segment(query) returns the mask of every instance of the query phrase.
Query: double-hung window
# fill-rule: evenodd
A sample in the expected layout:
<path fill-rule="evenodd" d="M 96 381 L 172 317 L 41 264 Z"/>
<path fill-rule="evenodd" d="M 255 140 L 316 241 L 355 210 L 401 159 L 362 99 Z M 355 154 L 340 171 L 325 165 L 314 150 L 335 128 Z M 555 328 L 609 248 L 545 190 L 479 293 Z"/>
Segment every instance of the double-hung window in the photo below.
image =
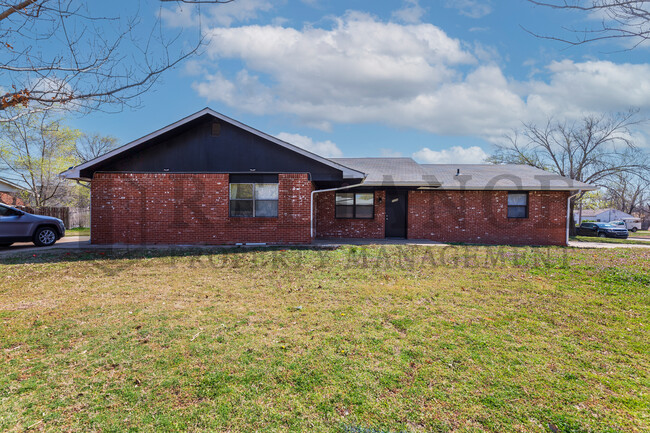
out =
<path fill-rule="evenodd" d="M 374 218 L 374 193 L 337 193 L 335 199 L 335 214 L 336 218 L 346 218 L 369 219 Z"/>
<path fill-rule="evenodd" d="M 278 217 L 278 183 L 230 183 L 230 217 Z"/>
<path fill-rule="evenodd" d="M 528 192 L 508 192 L 508 201 L 507 218 L 528 218 Z"/>

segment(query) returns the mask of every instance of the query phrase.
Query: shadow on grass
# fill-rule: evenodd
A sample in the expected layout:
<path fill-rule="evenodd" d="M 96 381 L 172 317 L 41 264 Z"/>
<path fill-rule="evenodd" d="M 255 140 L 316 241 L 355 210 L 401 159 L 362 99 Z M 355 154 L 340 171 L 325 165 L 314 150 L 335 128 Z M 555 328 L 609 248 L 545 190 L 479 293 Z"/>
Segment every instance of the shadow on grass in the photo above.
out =
<path fill-rule="evenodd" d="M 134 246 L 132 247 L 115 247 L 80 249 L 51 249 L 40 251 L 29 250 L 25 251 L 18 250 L 14 253 L 0 256 L 0 265 L 62 263 L 92 261 L 111 261 L 138 260 L 154 258 L 176 258 L 193 257 L 197 258 L 210 256 L 225 257 L 232 259 L 257 252 L 268 252 L 275 253 L 293 251 L 333 250 L 337 247 L 304 246 L 266 247 L 231 246 L 162 247 L 154 246 Z"/>
<path fill-rule="evenodd" d="M 72 249 L 26 250 L 0 256 L 0 266 L 39 264 L 62 265 L 81 262 L 87 264 L 86 270 L 90 273 L 97 271 L 112 276 L 136 265 L 140 267 L 175 266 L 194 269 L 198 272 L 235 268 L 250 269 L 263 268 L 271 270 L 306 272 L 316 269 L 327 269 L 332 272 L 344 270 L 362 270 L 366 272 L 402 272 L 409 275 L 431 267 L 492 269 L 502 267 L 539 268 L 565 270 L 570 267 L 571 250 L 563 247 L 492 246 L 449 245 L 433 248 L 417 245 L 346 245 L 342 246 L 305 245 L 301 246 L 227 246 L 163 246 L 112 247 L 100 248 L 95 247 Z"/>

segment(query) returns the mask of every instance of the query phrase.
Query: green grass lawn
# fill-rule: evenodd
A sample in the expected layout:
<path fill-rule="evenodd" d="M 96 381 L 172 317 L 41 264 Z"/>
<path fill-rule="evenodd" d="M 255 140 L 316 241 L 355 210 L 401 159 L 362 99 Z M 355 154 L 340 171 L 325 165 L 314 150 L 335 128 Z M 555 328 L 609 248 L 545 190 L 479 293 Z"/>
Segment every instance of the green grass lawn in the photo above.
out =
<path fill-rule="evenodd" d="M 89 236 L 90 234 L 90 228 L 84 227 L 78 227 L 80 228 L 76 228 L 66 229 L 66 236 Z"/>
<path fill-rule="evenodd" d="M 625 244 L 632 244 L 649 245 L 650 247 L 650 242 L 640 240 L 628 239 L 609 238 L 605 238 L 590 236 L 576 236 L 569 239 L 573 241 L 590 242 L 610 243 Z"/>
<path fill-rule="evenodd" d="M 630 236 L 637 237 L 646 238 L 650 238 L 650 231 L 644 230 L 646 231 L 638 230 L 640 231 L 630 233 Z"/>
<path fill-rule="evenodd" d="M 51 252 L 0 258 L 0 431 L 152 431 L 305 432 L 545 432 L 588 433 L 639 432 L 650 431 L 650 249 L 589 250 L 561 248 L 459 247 L 388 247 L 350 247 L 333 250 L 283 249 L 253 250 L 231 249 L 191 251 Z"/>

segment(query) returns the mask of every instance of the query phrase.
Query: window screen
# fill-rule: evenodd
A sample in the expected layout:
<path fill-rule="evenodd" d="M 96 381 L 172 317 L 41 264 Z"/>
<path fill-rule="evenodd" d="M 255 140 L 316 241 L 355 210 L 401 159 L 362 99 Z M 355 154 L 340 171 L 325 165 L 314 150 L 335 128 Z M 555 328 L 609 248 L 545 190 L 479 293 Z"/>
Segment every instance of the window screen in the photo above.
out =
<path fill-rule="evenodd" d="M 349 218 L 370 219 L 374 218 L 374 193 L 337 193 L 335 200 L 335 212 L 336 218 Z"/>
<path fill-rule="evenodd" d="M 508 193 L 508 218 L 528 218 L 528 193 L 518 193 Z"/>
<path fill-rule="evenodd" d="M 278 217 L 278 183 L 230 183 L 230 217 Z"/>

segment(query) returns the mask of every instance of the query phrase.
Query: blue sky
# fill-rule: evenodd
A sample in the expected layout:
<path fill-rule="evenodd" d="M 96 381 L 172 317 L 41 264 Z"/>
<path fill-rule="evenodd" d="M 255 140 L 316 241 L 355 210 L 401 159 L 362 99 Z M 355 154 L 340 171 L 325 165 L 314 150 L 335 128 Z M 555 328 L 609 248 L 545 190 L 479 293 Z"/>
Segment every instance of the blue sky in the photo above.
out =
<path fill-rule="evenodd" d="M 403 1 L 239 0 L 229 4 L 201 6 L 201 26 L 209 41 L 201 54 L 168 73 L 142 99 L 139 107 L 114 114 L 97 113 L 70 119 L 75 128 L 117 136 L 124 144 L 208 106 L 265 132 L 327 156 L 410 156 L 423 163 L 480 162 L 508 132 L 526 122 L 544 123 L 549 117 L 573 122 L 585 114 L 622 111 L 635 106 L 643 117 L 650 115 L 650 52 L 646 46 L 627 51 L 620 42 L 607 42 L 573 47 L 529 35 L 521 26 L 542 34 L 562 34 L 562 27 L 582 28 L 597 25 L 600 18 L 537 7 L 526 1 L 466 0 Z M 191 42 L 198 31 L 196 7 L 174 3 L 143 2 L 139 13 L 148 20 L 160 14 L 168 34 L 179 32 Z M 641 147 L 650 146 L 647 127 L 632 132 Z"/>

